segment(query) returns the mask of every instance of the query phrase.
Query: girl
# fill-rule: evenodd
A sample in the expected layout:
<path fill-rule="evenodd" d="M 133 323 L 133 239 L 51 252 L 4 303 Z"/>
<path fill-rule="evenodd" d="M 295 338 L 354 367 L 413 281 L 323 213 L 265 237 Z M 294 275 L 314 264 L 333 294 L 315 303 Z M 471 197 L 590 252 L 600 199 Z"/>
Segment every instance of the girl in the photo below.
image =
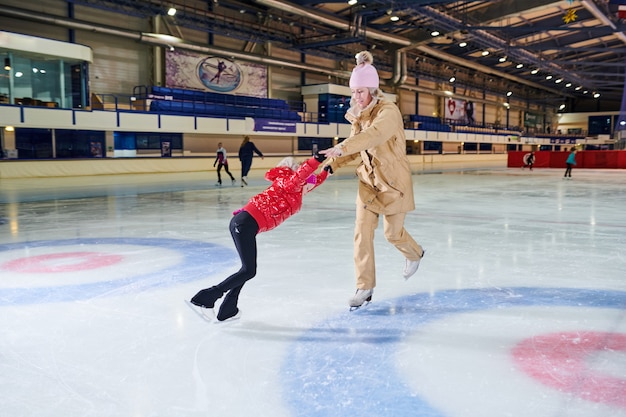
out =
<path fill-rule="evenodd" d="M 216 301 L 226 293 L 217 315 L 219 321 L 238 318 L 239 310 L 237 306 L 239 295 L 244 283 L 256 275 L 257 259 L 256 234 L 275 228 L 302 208 L 302 198 L 304 194 L 321 184 L 328 176 L 328 171 L 323 171 L 316 176 L 314 172 L 325 158 L 323 155 L 316 155 L 300 165 L 296 164 L 292 157 L 287 157 L 280 162 L 277 167 L 271 169 L 265 174 L 265 178 L 273 184 L 264 191 L 251 198 L 244 207 L 234 212 L 234 216 L 231 220 L 229 228 L 242 264 L 241 269 L 217 285 L 200 291 L 191 299 L 191 303 L 197 306 L 207 308 L 213 308 Z"/>

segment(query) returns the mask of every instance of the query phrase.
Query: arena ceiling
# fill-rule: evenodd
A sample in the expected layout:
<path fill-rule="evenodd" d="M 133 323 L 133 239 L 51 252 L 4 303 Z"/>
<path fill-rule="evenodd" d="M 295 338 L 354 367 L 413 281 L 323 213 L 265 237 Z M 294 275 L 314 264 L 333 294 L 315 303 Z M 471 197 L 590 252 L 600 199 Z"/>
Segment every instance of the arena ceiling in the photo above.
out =
<path fill-rule="evenodd" d="M 583 103 L 611 103 L 619 109 L 624 89 L 626 49 L 625 21 L 618 17 L 619 1 L 595 0 L 565 1 L 531 0 L 456 1 L 388 0 L 333 0 L 329 1 L 309 0 L 171 0 L 69 0 L 67 3 L 147 17 L 162 13 L 169 20 L 170 26 L 205 31 L 209 34 L 224 35 L 245 41 L 244 50 L 252 50 L 251 44 L 271 44 L 306 55 L 315 55 L 337 60 L 337 69 L 349 71 L 353 65 L 355 52 L 366 48 L 373 52 L 377 66 L 394 74 L 387 84 L 401 85 L 408 76 L 434 81 L 460 92 L 487 90 L 503 94 L 510 92 L 529 101 L 566 101 L 573 111 Z M 167 16 L 166 10 L 173 6 L 178 10 L 174 16 Z"/>

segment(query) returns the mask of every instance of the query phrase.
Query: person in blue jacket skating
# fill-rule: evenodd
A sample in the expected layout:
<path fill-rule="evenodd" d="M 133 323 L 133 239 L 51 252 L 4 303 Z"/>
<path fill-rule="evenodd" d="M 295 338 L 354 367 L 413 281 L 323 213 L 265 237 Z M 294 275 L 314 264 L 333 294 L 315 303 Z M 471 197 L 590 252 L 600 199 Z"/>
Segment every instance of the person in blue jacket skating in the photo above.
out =
<path fill-rule="evenodd" d="M 566 161 L 566 166 L 567 166 L 565 171 L 564 178 L 571 178 L 571 174 L 572 168 L 576 165 L 576 161 L 575 156 L 577 151 L 573 147 Z"/>

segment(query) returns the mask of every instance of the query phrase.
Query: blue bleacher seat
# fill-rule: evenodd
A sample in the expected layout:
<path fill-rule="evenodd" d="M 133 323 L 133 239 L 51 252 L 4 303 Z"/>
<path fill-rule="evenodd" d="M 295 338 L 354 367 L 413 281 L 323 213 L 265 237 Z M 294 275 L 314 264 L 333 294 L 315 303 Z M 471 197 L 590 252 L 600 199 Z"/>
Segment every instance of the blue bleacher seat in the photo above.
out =
<path fill-rule="evenodd" d="M 152 86 L 147 90 L 153 99 L 150 106 L 150 111 L 156 111 L 180 114 L 203 115 L 222 117 L 250 117 L 300 121 L 301 117 L 297 112 L 290 110 L 289 105 L 285 100 L 224 94 L 210 92 L 158 86 Z"/>

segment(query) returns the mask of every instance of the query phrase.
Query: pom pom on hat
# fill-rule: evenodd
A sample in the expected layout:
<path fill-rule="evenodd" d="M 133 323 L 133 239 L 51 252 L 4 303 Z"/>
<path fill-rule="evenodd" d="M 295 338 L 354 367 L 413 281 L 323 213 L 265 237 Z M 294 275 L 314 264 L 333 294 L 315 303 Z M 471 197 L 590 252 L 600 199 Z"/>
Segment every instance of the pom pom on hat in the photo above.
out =
<path fill-rule="evenodd" d="M 352 72 L 349 83 L 350 88 L 357 88 L 361 87 L 372 88 L 379 88 L 379 77 L 376 69 L 373 65 L 373 55 L 368 51 L 362 51 L 355 55 L 357 65 Z"/>

